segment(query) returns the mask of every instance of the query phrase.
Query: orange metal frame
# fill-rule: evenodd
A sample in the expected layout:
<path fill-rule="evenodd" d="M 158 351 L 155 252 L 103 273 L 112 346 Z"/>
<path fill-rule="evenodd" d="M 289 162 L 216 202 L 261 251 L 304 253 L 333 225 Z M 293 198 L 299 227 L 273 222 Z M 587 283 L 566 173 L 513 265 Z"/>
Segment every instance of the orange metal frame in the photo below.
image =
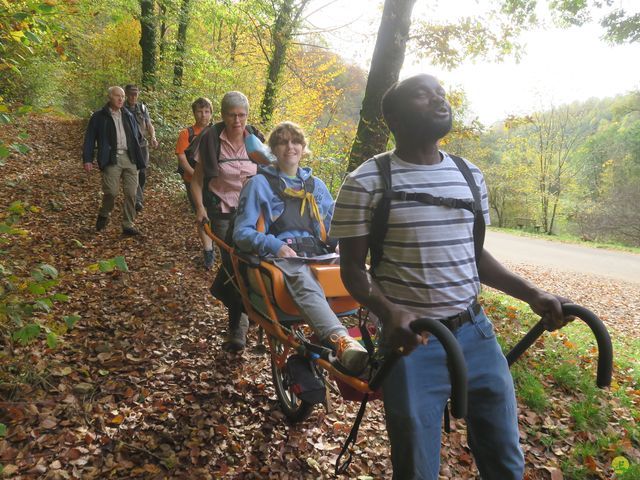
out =
<path fill-rule="evenodd" d="M 233 281 L 240 292 L 245 311 L 251 321 L 262 327 L 268 338 L 270 352 L 278 368 L 283 368 L 289 355 L 299 349 L 302 345 L 297 340 L 281 323 L 264 281 L 263 275 L 267 275 L 271 282 L 271 288 L 275 302 L 282 311 L 291 315 L 295 315 L 299 313 L 289 294 L 284 282 L 282 272 L 275 266 L 267 262 L 261 261 L 259 267 L 249 267 L 248 275 L 252 275 L 254 287 L 257 287 L 264 301 L 266 309 L 266 315 L 256 309 L 251 302 L 249 296 L 249 288 L 240 273 L 240 265 L 247 262 L 235 253 L 233 248 L 220 239 L 211 230 L 207 223 L 204 228 L 205 232 L 218 246 L 221 250 L 227 252 L 230 256 L 233 269 Z M 330 305 L 335 311 L 345 311 L 356 308 L 360 305 L 349 296 L 339 276 L 339 267 L 325 264 L 318 264 L 310 266 L 322 285 Z M 330 376 L 340 380 L 362 393 L 374 393 L 368 388 L 368 383 L 358 378 L 344 374 L 338 370 L 326 360 L 319 358 L 316 363 L 327 371 Z M 273 342 L 276 338 L 284 347 L 282 352 L 278 353 Z M 300 325 L 305 322 L 300 318 Z"/>

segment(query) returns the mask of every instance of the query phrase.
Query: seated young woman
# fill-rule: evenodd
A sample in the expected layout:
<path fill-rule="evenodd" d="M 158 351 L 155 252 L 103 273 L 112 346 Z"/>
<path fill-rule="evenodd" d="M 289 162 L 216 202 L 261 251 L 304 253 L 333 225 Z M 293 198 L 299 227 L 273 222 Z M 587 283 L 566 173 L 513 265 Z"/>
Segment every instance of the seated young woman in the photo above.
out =
<path fill-rule="evenodd" d="M 310 167 L 299 167 L 301 159 L 308 153 L 306 139 L 300 127 L 290 122 L 284 122 L 277 125 L 269 136 L 268 144 L 277 160 L 273 165 L 261 167 L 256 175 L 248 181 L 241 192 L 233 236 L 234 243 L 243 251 L 254 253 L 275 264 L 283 273 L 287 287 L 302 316 L 322 341 L 332 345 L 341 364 L 352 372 L 359 372 L 366 366 L 368 355 L 365 348 L 349 335 L 347 330 L 329 306 L 322 288 L 308 266 L 302 258 L 325 253 L 335 248 L 335 243 L 326 240 L 326 234 L 332 217 L 334 202 L 324 182 L 313 176 Z M 264 232 L 258 231 L 257 226 L 260 215 L 264 217 Z"/>

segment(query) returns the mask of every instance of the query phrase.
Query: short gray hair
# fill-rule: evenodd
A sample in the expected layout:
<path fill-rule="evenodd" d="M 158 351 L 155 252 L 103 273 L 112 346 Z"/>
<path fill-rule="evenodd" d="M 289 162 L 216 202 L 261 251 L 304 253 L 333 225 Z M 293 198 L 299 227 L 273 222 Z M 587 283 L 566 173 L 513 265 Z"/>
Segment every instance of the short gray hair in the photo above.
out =
<path fill-rule="evenodd" d="M 124 93 L 124 90 L 119 86 L 112 86 L 108 88 L 108 96 L 111 97 L 112 93 L 119 89 L 120 90 Z"/>
<path fill-rule="evenodd" d="M 223 115 L 233 108 L 239 107 L 244 108 L 248 115 L 249 109 L 249 102 L 246 96 L 242 93 L 238 91 L 231 91 L 226 93 L 223 97 L 221 101 L 221 112 Z"/>

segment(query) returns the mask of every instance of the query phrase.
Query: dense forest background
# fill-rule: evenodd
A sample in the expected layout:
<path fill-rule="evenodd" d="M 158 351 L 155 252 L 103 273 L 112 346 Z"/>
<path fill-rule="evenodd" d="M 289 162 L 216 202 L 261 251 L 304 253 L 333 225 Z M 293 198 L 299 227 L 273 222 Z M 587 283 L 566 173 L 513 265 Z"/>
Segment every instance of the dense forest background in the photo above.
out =
<path fill-rule="evenodd" d="M 265 131 L 285 118 L 301 124 L 311 138 L 311 165 L 336 193 L 345 172 L 366 159 L 371 151 L 359 148 L 363 143 L 374 149 L 387 143 L 388 131 L 369 142 L 361 134 L 362 124 L 367 125 L 367 97 L 378 98 L 368 90 L 379 76 L 373 70 L 398 71 L 404 58 L 404 44 L 399 55 L 374 53 L 370 72 L 345 61 L 305 19 L 311 8 L 311 0 L 71 0 L 66 2 L 24 0 L 0 3 L 0 123 L 18 122 L 20 116 L 45 111 L 85 118 L 104 103 L 108 85 L 137 83 L 145 87 L 141 99 L 149 106 L 162 148 L 152 153 L 156 165 L 171 167 L 177 131 L 191 123 L 190 103 L 198 96 L 210 97 L 217 113 L 220 99 L 226 90 L 243 90 L 252 104 L 250 121 Z M 463 90 L 448 91 L 456 116 L 454 131 L 444 142 L 444 148 L 465 156 L 483 169 L 489 183 L 493 225 L 534 230 L 551 234 L 572 233 L 588 240 L 612 241 L 640 246 L 640 129 L 640 92 L 566 105 L 541 104 L 540 110 L 525 116 L 507 118 L 495 125 L 482 125 L 470 112 Z M 501 2 L 499 13 L 513 23 L 489 26 L 480 19 L 457 28 L 410 19 L 414 0 L 386 1 L 377 43 L 394 27 L 389 19 L 405 16 L 405 29 L 410 27 L 414 50 L 426 51 L 433 64 L 453 66 L 464 58 L 483 56 L 497 57 L 518 54 L 517 31 L 533 20 L 529 2 Z M 638 19 L 614 12 L 602 20 L 611 41 L 637 41 Z M 566 23 L 580 23 L 585 2 L 554 2 Z M 30 141 L 24 136 L 9 144 L 0 144 L 0 162 L 11 153 L 27 153 Z M 391 8 L 405 9 L 394 16 Z"/>

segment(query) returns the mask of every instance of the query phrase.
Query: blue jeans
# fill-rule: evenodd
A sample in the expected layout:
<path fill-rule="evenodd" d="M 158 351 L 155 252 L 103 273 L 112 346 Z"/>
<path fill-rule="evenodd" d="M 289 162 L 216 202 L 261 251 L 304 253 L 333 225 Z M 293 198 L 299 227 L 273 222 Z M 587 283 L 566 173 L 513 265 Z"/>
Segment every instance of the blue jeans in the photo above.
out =
<path fill-rule="evenodd" d="M 524 474 L 524 457 L 519 445 L 517 410 L 513 381 L 505 358 L 496 340 L 492 325 L 483 312 L 475 316 L 471 310 L 473 320 L 460 327 L 455 334 L 464 354 L 468 373 L 468 409 L 467 420 L 468 442 L 483 480 L 521 480 Z M 428 344 L 419 347 L 408 356 L 404 357 L 393 367 L 383 385 L 386 424 L 390 441 L 394 480 L 437 480 L 440 463 L 441 429 L 445 405 L 450 393 L 450 382 L 445 353 L 441 344 L 434 336 L 430 336 Z"/>

